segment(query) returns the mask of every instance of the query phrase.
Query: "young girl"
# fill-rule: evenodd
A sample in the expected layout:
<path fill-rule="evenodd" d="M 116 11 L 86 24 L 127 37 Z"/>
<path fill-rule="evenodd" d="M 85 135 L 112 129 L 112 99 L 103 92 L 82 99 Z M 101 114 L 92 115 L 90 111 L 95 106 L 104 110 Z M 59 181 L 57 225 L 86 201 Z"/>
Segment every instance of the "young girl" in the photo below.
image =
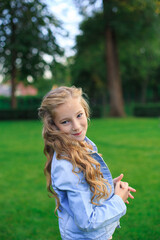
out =
<path fill-rule="evenodd" d="M 128 197 L 133 198 L 130 191 L 135 192 L 135 189 L 129 187 L 127 183 L 122 182 L 123 174 L 113 180 L 108 167 L 98 153 L 96 145 L 91 140 L 86 137 L 87 127 L 88 129 L 89 108 L 87 103 L 83 97 L 81 88 L 72 87 L 60 87 L 51 91 L 45 96 L 39 109 L 39 115 L 43 121 L 44 152 L 47 158 L 45 169 L 48 191 L 52 193 L 56 200 L 57 205 L 55 211 L 58 210 L 60 234 L 63 240 L 104 240 L 111 239 L 116 228 L 119 227 L 119 220 L 126 212 L 126 207 L 125 202 L 128 203 Z"/>

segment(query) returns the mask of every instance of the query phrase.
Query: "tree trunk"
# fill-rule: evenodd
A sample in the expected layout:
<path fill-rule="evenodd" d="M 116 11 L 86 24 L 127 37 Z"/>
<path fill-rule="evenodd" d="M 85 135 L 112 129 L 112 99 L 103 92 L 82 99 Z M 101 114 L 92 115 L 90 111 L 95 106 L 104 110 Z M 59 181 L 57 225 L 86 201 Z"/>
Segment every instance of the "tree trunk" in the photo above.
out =
<path fill-rule="evenodd" d="M 15 109 L 17 107 L 17 103 L 15 94 L 16 86 L 16 69 L 15 64 L 13 59 L 12 67 L 11 76 L 11 105 L 12 109 Z"/>
<path fill-rule="evenodd" d="M 107 104 L 107 100 L 106 91 L 103 91 L 102 94 L 102 116 L 103 118 L 107 117 L 107 106 L 106 108 Z"/>
<path fill-rule="evenodd" d="M 14 45 L 16 41 L 15 33 L 16 29 L 16 27 L 13 21 L 13 17 L 12 15 L 11 23 L 12 33 L 11 40 L 12 44 L 11 59 L 11 105 L 12 109 L 15 109 L 17 107 L 17 103 L 15 94 L 16 86 L 16 60 L 17 54 L 14 48 Z"/>
<path fill-rule="evenodd" d="M 104 9 L 105 25 L 105 34 L 106 52 L 105 54 L 106 58 L 107 74 L 108 86 L 110 101 L 110 116 L 117 117 L 125 117 L 124 106 L 122 90 L 120 74 L 119 68 L 119 64 L 117 48 L 115 33 L 114 32 L 109 25 L 111 14 L 112 9 L 108 10 L 109 9 L 108 4 L 108 0 L 103 0 Z"/>

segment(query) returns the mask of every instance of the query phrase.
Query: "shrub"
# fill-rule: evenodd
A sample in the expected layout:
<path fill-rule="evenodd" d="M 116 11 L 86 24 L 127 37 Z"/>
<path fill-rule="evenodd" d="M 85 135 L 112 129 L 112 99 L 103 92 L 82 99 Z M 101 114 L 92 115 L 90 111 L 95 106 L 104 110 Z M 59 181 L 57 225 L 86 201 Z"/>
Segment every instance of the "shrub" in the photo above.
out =
<path fill-rule="evenodd" d="M 37 109 L 14 109 L 16 110 L 12 109 L 2 109 L 4 110 L 0 110 L 0 120 L 21 120 L 34 119 L 38 119 L 38 113 Z"/>
<path fill-rule="evenodd" d="M 17 99 L 17 109 L 29 109 L 33 108 L 35 109 L 39 107 L 41 102 L 42 98 L 41 96 L 18 96 Z M 0 100 L 0 110 L 3 109 L 11 109 L 11 98 L 9 97 L 2 97 L 1 95 Z"/>
<path fill-rule="evenodd" d="M 133 108 L 133 112 L 134 116 L 141 117 L 159 117 L 160 115 L 160 103 L 150 103 L 148 104 L 139 104 L 135 105 L 134 110 Z"/>
<path fill-rule="evenodd" d="M 23 97 L 21 96 L 17 97 L 17 109 L 11 109 L 11 98 L 7 97 L 2 97 L 1 95 L 0 100 L 0 120 L 15 120 L 34 119 L 38 119 L 38 112 L 37 110 L 41 103 L 42 97 L 40 96 L 27 96 Z"/>

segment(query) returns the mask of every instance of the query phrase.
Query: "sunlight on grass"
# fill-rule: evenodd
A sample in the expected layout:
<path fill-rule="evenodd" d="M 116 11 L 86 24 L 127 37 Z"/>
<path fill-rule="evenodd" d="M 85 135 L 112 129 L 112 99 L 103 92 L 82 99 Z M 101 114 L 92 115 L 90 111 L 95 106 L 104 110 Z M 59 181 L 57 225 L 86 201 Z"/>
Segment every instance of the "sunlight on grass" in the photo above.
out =
<path fill-rule="evenodd" d="M 0 122 L 1 145 L 0 143 L 0 164 L 1 162 L 0 183 L 1 194 L 0 201 L 1 210 L 0 221 L 0 239 L 3 240 L 60 240 L 57 217 L 54 214 L 54 210 L 55 204 L 53 199 L 48 198 L 46 188 L 45 178 L 43 172 L 44 165 L 46 160 L 43 154 L 43 141 L 41 135 L 42 124 L 37 121 L 23 121 L 7 122 Z M 124 173 L 124 181 L 128 181 L 130 185 L 136 188 L 135 201 L 131 200 L 128 209 L 126 216 L 122 218 L 121 222 L 122 230 L 117 230 L 114 235 L 114 239 L 119 240 L 158 239 L 160 234 L 160 229 L 158 224 L 160 208 L 159 203 L 160 198 L 159 193 L 160 145 L 160 124 L 158 119 L 132 119 L 100 119 L 92 120 L 89 127 L 87 135 L 97 144 L 99 151 L 108 165 L 112 173 L 113 177 L 117 176 L 121 173 Z"/>

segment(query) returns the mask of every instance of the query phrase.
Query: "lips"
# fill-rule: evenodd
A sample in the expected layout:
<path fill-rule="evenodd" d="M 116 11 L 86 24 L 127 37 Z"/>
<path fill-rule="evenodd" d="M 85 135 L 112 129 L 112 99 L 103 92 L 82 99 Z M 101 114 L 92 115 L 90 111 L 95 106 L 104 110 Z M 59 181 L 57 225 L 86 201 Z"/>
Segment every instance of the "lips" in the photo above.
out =
<path fill-rule="evenodd" d="M 81 135 L 82 131 L 80 132 L 72 135 L 77 136 Z"/>

